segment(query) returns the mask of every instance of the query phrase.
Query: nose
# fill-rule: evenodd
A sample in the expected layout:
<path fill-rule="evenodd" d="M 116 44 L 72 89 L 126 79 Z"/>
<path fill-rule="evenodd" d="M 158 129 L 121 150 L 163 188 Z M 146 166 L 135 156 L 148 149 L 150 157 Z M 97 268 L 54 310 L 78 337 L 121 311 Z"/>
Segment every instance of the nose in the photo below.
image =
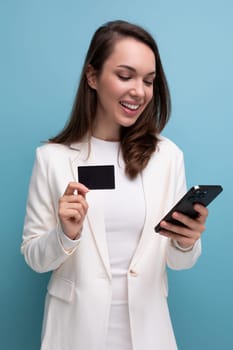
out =
<path fill-rule="evenodd" d="M 145 89 L 143 81 L 139 80 L 135 80 L 133 83 L 130 93 L 131 93 L 131 96 L 139 98 L 143 98 L 145 95 Z"/>

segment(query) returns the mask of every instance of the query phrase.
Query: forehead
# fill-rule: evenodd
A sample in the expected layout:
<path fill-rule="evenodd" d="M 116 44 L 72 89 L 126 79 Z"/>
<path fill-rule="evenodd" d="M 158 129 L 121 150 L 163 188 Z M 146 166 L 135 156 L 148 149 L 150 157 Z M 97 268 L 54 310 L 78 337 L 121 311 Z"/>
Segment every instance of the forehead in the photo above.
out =
<path fill-rule="evenodd" d="M 139 41 L 129 37 L 130 38 L 124 38 L 117 40 L 115 44 L 112 52 L 105 62 L 106 67 L 122 65 L 127 65 L 132 67 L 138 70 L 138 69 L 142 70 L 146 72 L 151 72 L 155 70 L 155 57 L 154 53 L 150 47 L 143 43 Z"/>

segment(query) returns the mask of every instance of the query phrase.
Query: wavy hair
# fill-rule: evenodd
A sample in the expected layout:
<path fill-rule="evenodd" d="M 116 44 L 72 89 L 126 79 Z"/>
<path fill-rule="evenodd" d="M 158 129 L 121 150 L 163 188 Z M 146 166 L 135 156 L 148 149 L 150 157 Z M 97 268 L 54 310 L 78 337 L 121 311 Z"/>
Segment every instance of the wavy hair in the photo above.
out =
<path fill-rule="evenodd" d="M 95 90 L 90 88 L 87 81 L 86 75 L 89 64 L 94 68 L 97 74 L 101 74 L 102 67 L 113 51 L 116 42 L 125 37 L 130 37 L 143 43 L 149 47 L 153 52 L 155 56 L 156 66 L 156 75 L 153 84 L 153 95 L 152 99 L 135 123 L 129 127 L 121 127 L 120 134 L 120 139 L 121 149 L 126 166 L 125 169 L 127 175 L 132 179 L 145 168 L 152 154 L 155 150 L 157 145 L 158 139 L 157 135 L 162 131 L 169 119 L 171 108 L 171 103 L 169 89 L 162 65 L 157 44 L 151 35 L 143 28 L 139 26 L 125 21 L 118 20 L 109 22 L 98 28 L 94 34 L 92 39 L 86 56 L 81 74 L 79 86 L 77 91 L 70 117 L 62 131 L 56 136 L 50 139 L 49 142 L 67 144 L 79 141 L 86 135 L 91 135 L 97 107 L 97 95 Z"/>

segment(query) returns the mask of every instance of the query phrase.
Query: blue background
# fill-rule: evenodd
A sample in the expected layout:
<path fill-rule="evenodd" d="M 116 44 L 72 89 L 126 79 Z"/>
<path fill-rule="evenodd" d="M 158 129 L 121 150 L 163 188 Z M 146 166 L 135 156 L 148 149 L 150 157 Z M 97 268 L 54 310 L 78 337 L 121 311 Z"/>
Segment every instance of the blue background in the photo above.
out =
<path fill-rule="evenodd" d="M 34 158 L 34 150 L 41 142 L 56 134 L 63 126 L 69 114 L 75 93 L 83 60 L 91 37 L 96 28 L 106 21 L 120 18 L 141 24 L 153 34 L 158 43 L 171 91 L 173 106 L 172 118 L 163 134 L 170 137 L 184 150 L 188 185 L 201 184 L 222 184 L 224 191 L 210 207 L 210 215 L 203 239 L 203 256 L 192 270 L 179 272 L 169 271 L 170 283 L 169 303 L 179 350 L 233 349 L 232 315 L 233 311 L 233 253 L 232 211 L 233 129 L 232 87 L 233 81 L 233 47 L 232 43 L 233 25 L 233 1 L 198 0 L 194 1 L 177 0 L 111 1 L 96 1 L 52 0 L 0 0 L 0 108 L 1 126 L 0 130 L 1 180 L 0 220 L 1 224 L 0 281 L 0 349 L 5 350 L 39 350 L 43 303 L 49 274 L 36 274 L 27 267 L 20 253 L 20 247 L 28 185 Z"/>

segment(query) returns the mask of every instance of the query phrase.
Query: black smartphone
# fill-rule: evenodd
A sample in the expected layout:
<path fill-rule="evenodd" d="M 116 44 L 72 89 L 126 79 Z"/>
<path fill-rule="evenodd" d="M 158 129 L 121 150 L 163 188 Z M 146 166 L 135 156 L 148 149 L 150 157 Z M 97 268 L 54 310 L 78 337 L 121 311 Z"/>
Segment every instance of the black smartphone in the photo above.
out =
<path fill-rule="evenodd" d="M 195 203 L 199 203 L 207 207 L 223 190 L 222 186 L 218 185 L 198 185 L 200 186 L 195 186 L 190 189 L 175 205 L 163 218 L 160 222 L 165 220 L 166 221 L 177 225 L 186 226 L 178 221 L 172 218 L 172 213 L 175 211 L 180 212 L 190 217 L 195 219 L 199 214 L 194 210 L 193 206 Z M 159 232 L 161 228 L 160 223 L 154 228 L 156 232 Z"/>
<path fill-rule="evenodd" d="M 83 184 L 90 189 L 95 190 L 109 189 L 113 189 L 115 188 L 115 184 L 114 165 L 95 165 L 93 166 L 78 166 L 78 181 Z"/>

